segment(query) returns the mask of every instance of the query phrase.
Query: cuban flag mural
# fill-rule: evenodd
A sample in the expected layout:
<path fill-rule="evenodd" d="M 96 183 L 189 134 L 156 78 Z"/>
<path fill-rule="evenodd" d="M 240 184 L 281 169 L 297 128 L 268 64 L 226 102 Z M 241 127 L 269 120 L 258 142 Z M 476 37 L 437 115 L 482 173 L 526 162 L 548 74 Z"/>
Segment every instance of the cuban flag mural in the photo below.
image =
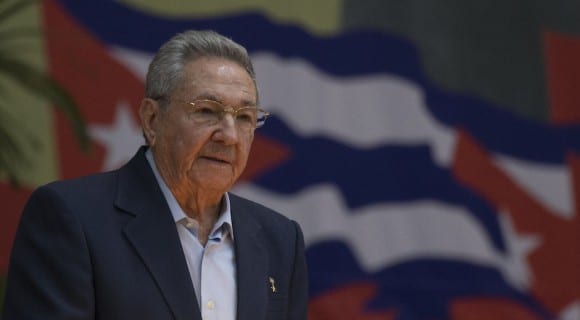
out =
<path fill-rule="evenodd" d="M 62 115 L 54 114 L 55 147 L 58 155 L 59 178 L 68 178 L 117 168 L 129 159 L 143 142 L 137 115 L 147 65 L 160 44 L 184 29 L 214 29 L 247 47 L 256 69 L 262 107 L 274 115 L 263 128 L 258 129 L 247 170 L 233 192 L 270 206 L 300 223 L 305 234 L 310 283 L 310 320 L 429 320 L 434 319 L 479 320 L 497 319 L 516 320 L 580 320 L 580 127 L 577 101 L 580 69 L 580 40 L 557 32 L 543 32 L 542 36 L 553 121 L 542 123 L 521 117 L 483 97 L 442 87 L 427 74 L 417 44 L 400 35 L 368 30 L 319 34 L 300 25 L 273 19 L 267 12 L 241 10 L 212 15 L 168 16 L 119 2 L 62 0 L 42 2 L 40 12 L 44 26 L 47 67 L 52 76 L 71 93 L 85 117 L 94 148 L 89 156 L 80 151 Z M 9 220 L 15 222 L 28 191 L 16 192 L 1 188 L 2 201 L 12 202 Z M 2 267 L 5 272 L 9 240 L 2 247 Z"/>

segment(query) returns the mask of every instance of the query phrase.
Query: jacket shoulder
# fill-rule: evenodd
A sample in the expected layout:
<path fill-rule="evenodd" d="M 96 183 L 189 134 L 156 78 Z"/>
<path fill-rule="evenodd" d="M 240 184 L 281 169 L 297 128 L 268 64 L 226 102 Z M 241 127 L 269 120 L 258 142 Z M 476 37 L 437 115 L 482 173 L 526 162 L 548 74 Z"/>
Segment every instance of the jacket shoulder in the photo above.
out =
<path fill-rule="evenodd" d="M 61 195 L 66 195 L 68 194 L 77 196 L 90 195 L 95 193 L 110 192 L 115 189 L 117 178 L 117 171 L 110 171 L 112 172 L 98 173 L 77 178 L 54 181 L 39 187 L 35 192 L 51 191 Z"/>

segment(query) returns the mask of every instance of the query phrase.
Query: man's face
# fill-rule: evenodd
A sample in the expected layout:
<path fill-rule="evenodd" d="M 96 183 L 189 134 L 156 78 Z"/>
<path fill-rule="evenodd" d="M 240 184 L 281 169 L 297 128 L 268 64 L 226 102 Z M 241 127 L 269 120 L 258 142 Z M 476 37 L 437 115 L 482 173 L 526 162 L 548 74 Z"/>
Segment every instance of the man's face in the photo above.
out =
<path fill-rule="evenodd" d="M 155 158 L 157 166 L 169 187 L 177 197 L 186 196 L 195 190 L 203 190 L 220 194 L 228 190 L 234 183 L 245 168 L 254 134 L 253 130 L 240 130 L 231 114 L 226 114 L 218 124 L 201 124 L 193 122 L 190 116 L 191 106 L 187 102 L 203 99 L 215 100 L 225 105 L 238 107 L 256 104 L 256 89 L 253 81 L 245 69 L 236 63 L 225 59 L 201 57 L 186 64 L 182 83 L 171 95 L 166 109 L 160 109 L 151 121 L 154 136 L 150 141 L 150 146 Z"/>

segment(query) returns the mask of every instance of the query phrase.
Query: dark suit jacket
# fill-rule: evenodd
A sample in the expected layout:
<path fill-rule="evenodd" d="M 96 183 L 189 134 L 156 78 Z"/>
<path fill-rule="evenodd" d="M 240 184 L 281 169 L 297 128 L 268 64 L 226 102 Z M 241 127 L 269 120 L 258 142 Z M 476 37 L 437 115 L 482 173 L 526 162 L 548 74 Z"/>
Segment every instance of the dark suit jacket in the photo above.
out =
<path fill-rule="evenodd" d="M 3 314 L 3 320 L 52 319 L 121 319 L 125 320 L 170 319 L 186 320 L 201 319 L 200 313 L 173 218 L 141 148 L 135 157 L 119 170 L 67 181 L 55 182 L 39 188 L 31 196 L 24 210 L 16 236 L 11 256 Z M 230 194 L 236 263 L 237 295 L 237 319 L 307 319 L 307 273 L 302 232 L 296 223 L 273 211 L 258 204 Z M 275 280 L 276 293 L 271 290 L 269 276 Z"/>

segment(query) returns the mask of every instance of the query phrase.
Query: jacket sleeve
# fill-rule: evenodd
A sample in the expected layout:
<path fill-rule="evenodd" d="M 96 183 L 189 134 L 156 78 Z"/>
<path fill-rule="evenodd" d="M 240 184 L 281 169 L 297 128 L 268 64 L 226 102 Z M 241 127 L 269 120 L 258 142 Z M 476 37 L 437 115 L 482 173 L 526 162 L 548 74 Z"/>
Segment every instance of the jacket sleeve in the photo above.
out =
<path fill-rule="evenodd" d="M 8 273 L 2 319 L 6 320 L 59 319 L 76 320 L 94 319 L 94 296 L 88 247 L 78 218 L 67 208 L 65 199 L 49 187 L 45 186 L 38 189 L 31 196 L 23 212 L 13 245 Z"/>
<path fill-rule="evenodd" d="M 294 265 L 289 296 L 289 319 L 294 320 L 306 320 L 308 311 L 308 275 L 305 254 L 305 247 L 303 234 L 299 225 L 293 221 L 296 229 L 295 252 Z"/>

